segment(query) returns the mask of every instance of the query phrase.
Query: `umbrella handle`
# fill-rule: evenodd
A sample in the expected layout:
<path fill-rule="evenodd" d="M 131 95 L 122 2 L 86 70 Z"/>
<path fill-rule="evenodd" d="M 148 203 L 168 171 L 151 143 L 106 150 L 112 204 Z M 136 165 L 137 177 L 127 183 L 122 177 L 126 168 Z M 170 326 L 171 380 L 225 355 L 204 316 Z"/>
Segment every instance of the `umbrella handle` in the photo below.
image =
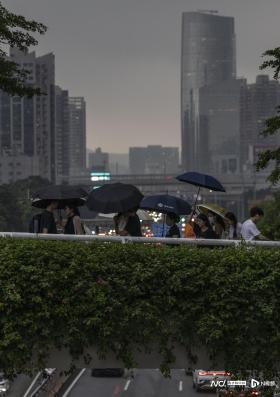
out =
<path fill-rule="evenodd" d="M 164 221 L 162 231 L 162 237 L 165 237 L 164 233 L 165 229 L 166 218 L 166 214 L 164 214 Z"/>
<path fill-rule="evenodd" d="M 194 214 L 197 202 L 200 190 L 200 186 L 198 189 L 197 195 L 195 201 L 193 210 L 191 214 L 191 220 L 193 216 L 193 214 Z"/>

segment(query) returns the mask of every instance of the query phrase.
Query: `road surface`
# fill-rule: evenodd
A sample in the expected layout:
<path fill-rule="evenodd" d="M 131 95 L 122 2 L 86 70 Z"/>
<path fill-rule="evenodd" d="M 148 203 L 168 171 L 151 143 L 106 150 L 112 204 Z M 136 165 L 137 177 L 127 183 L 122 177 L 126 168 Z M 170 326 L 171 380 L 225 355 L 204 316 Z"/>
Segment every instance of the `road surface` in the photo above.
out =
<path fill-rule="evenodd" d="M 207 392 L 197 393 L 192 386 L 192 376 L 186 376 L 184 370 L 171 370 L 171 378 L 164 378 L 160 371 L 155 369 L 134 369 L 134 378 L 113 378 L 91 377 L 91 370 L 86 370 L 67 397 L 184 397 L 197 397 L 202 395 L 202 397 L 213 397 L 217 395 L 214 393 L 205 393 Z"/>

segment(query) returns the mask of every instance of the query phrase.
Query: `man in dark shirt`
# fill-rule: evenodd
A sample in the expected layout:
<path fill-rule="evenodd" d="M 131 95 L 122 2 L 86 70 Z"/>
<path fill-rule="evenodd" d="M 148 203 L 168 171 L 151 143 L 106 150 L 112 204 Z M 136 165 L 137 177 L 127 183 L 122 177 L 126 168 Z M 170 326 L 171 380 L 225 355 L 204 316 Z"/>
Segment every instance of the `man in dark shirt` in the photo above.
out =
<path fill-rule="evenodd" d="M 57 229 L 53 213 L 58 207 L 58 201 L 51 201 L 44 211 L 41 215 L 40 222 L 40 232 L 44 234 L 57 234 Z"/>

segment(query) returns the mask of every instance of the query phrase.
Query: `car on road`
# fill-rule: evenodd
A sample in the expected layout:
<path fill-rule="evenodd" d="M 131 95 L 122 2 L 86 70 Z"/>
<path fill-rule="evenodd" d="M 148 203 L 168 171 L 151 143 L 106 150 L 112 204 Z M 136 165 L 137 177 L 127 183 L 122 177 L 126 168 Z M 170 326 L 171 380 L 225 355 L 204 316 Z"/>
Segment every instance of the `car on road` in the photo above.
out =
<path fill-rule="evenodd" d="M 223 386 L 223 382 L 225 382 L 230 379 L 231 375 L 229 372 L 223 371 L 206 371 L 202 369 L 198 369 L 193 371 L 193 387 L 197 392 L 203 390 L 214 390 L 219 387 Z"/>
<path fill-rule="evenodd" d="M 95 377 L 133 377 L 133 371 L 132 369 L 118 368 L 93 368 L 91 372 L 91 375 Z"/>
<path fill-rule="evenodd" d="M 8 379 L 5 378 L 4 373 L 1 372 L 0 375 L 0 396 L 3 397 L 1 396 L 6 396 L 6 394 L 10 387 L 10 383 Z"/>

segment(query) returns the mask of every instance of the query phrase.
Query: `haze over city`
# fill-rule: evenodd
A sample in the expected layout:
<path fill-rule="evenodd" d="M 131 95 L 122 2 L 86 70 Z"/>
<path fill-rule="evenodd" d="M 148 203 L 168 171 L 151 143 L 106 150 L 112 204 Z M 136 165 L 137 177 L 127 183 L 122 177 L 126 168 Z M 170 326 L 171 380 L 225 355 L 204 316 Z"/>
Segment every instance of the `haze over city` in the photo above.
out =
<path fill-rule="evenodd" d="M 181 24 L 182 12 L 204 9 L 219 10 L 219 15 L 234 16 L 237 48 L 237 75 L 247 78 L 252 83 L 259 72 L 258 67 L 262 61 L 261 55 L 265 50 L 279 45 L 279 37 L 277 29 L 280 4 L 279 0 L 249 0 L 243 1 L 215 0 L 211 1 L 193 0 L 186 1 L 144 0 L 140 2 L 133 0 L 83 0 L 79 2 L 72 0 L 49 1 L 37 0 L 4 0 L 2 4 L 15 12 L 43 22 L 49 27 L 45 37 L 39 37 L 39 45 L 35 49 L 38 55 L 53 51 L 56 58 L 56 82 L 70 91 L 71 95 L 84 96 L 87 103 L 87 146 L 92 149 L 100 146 L 104 150 L 110 152 L 127 152 L 129 146 L 145 146 L 151 144 L 161 144 L 167 146 L 180 146 L 180 70 Z"/>

